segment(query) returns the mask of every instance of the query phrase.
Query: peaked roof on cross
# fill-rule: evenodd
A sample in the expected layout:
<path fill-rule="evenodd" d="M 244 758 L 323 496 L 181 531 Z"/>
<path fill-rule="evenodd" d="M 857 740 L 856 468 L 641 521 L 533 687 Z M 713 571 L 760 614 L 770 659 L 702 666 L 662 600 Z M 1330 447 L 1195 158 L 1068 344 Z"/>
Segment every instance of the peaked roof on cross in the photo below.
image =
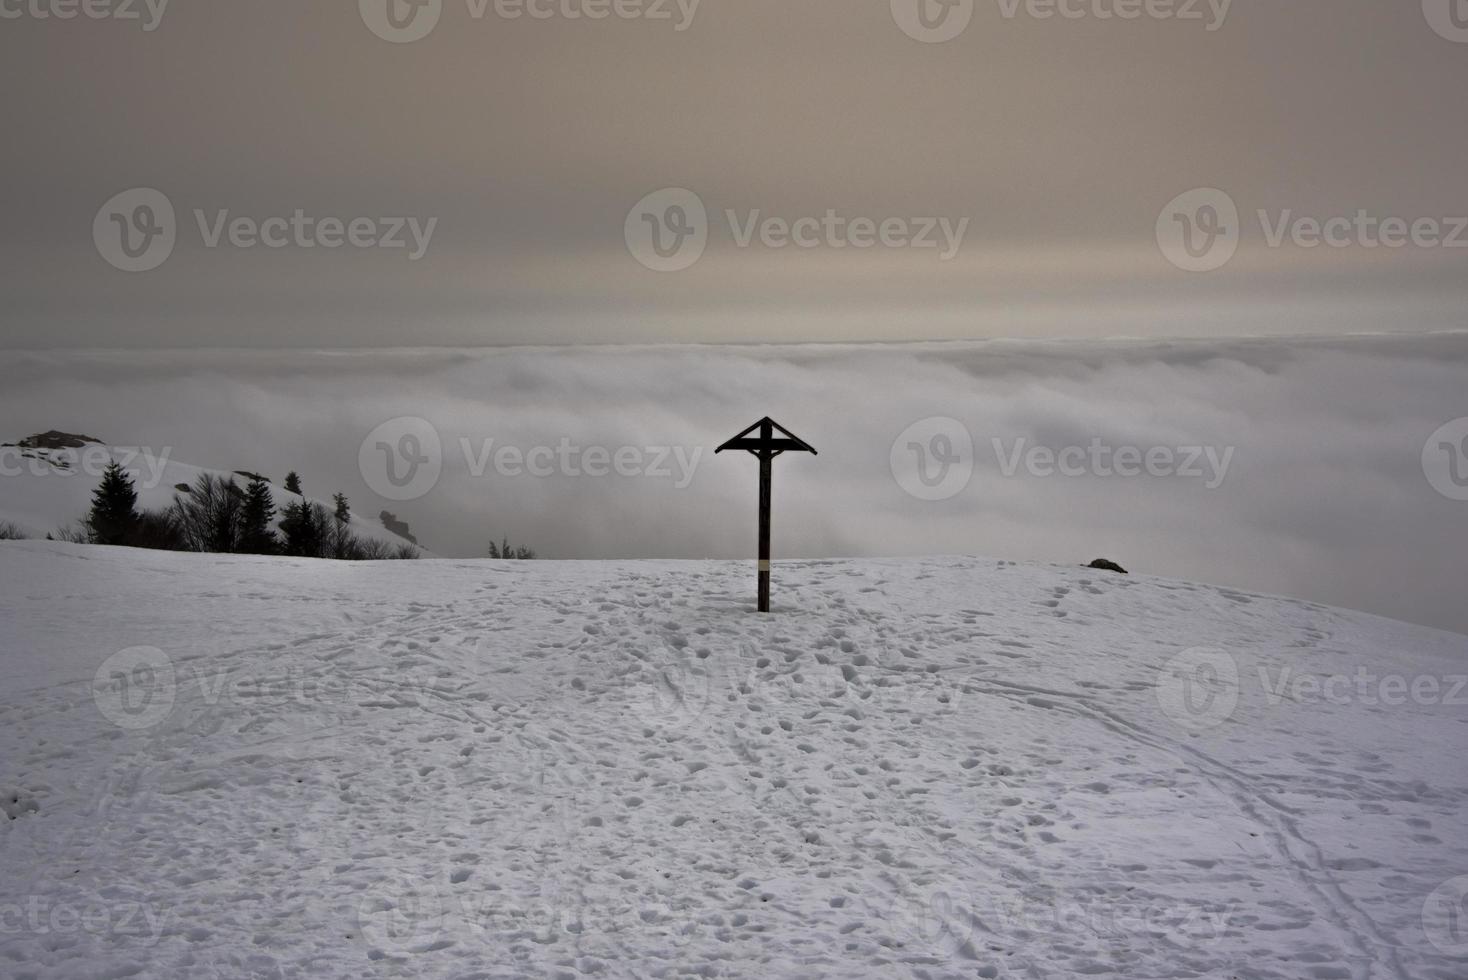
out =
<path fill-rule="evenodd" d="M 786 451 L 799 451 L 817 454 L 817 450 L 782 426 L 766 416 L 744 430 L 714 450 L 716 454 L 728 450 L 746 450 L 757 455 L 768 452 L 774 454 Z M 777 430 L 786 438 L 775 438 L 772 430 Z M 761 431 L 758 437 L 749 435 L 757 429 Z"/>

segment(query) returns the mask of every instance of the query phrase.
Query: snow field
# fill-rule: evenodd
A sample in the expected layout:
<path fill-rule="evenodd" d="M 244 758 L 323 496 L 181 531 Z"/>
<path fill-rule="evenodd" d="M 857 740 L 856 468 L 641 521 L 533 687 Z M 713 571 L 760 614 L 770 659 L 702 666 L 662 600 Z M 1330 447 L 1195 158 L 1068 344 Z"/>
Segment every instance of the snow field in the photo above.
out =
<path fill-rule="evenodd" d="M 1341 610 L 1189 583 L 974 558 L 776 562 L 773 614 L 754 615 L 750 562 L 428 562 L 360 564 L 154 553 L 34 542 L 0 544 L 0 643 L 22 679 L 0 699 L 0 781 L 12 820 L 0 820 L 0 974 L 19 977 L 953 977 L 1462 978 L 1468 933 L 1452 914 L 1468 864 L 1464 824 L 1468 708 L 1446 694 L 1468 665 L 1468 638 Z M 1349 676 L 1362 669 L 1443 680 L 1436 699 L 1327 698 L 1282 678 Z"/>

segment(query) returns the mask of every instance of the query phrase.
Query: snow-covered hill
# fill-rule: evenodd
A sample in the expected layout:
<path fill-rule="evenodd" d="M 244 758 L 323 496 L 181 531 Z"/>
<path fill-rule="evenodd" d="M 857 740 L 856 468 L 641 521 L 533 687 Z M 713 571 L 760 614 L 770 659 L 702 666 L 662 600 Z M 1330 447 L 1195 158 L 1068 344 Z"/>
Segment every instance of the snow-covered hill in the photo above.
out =
<path fill-rule="evenodd" d="M 191 465 L 173 459 L 169 453 L 138 448 L 111 446 L 89 440 L 85 445 L 54 448 L 24 448 L 18 444 L 0 445 L 0 523 L 11 523 L 32 538 L 39 538 L 76 525 L 89 513 L 92 495 L 106 466 L 115 459 L 133 479 L 140 510 L 163 510 L 170 506 L 180 486 L 192 486 L 203 473 L 234 479 L 242 486 L 249 481 L 247 476 Z M 381 542 L 395 549 L 410 543 L 371 517 L 353 512 L 349 526 L 355 536 Z M 325 499 L 307 498 L 289 492 L 272 480 L 271 492 L 278 512 L 304 499 L 334 509 L 328 494 Z"/>
<path fill-rule="evenodd" d="M 1468 976 L 1462 896 L 1468 889 L 1467 638 L 1318 605 L 1166 580 L 982 559 L 777 562 L 774 614 L 752 613 L 750 562 L 334 562 L 145 552 L 30 541 L 0 543 L 0 802 L 0 975 L 11 977 L 814 977 L 1437 978 Z"/>

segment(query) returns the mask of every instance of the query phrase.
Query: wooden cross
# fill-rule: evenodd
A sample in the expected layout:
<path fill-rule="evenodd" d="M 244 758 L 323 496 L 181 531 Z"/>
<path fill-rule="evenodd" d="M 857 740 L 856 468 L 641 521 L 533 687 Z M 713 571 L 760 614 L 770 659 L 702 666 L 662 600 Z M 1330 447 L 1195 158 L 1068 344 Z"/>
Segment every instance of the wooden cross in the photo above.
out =
<path fill-rule="evenodd" d="M 766 416 L 716 449 L 716 454 L 728 450 L 746 450 L 760 459 L 758 567 L 758 612 L 769 612 L 772 460 L 785 451 L 796 451 L 817 454 L 815 449 Z M 774 434 L 776 430 L 784 437 L 778 439 Z M 757 436 L 750 434 L 759 429 Z"/>

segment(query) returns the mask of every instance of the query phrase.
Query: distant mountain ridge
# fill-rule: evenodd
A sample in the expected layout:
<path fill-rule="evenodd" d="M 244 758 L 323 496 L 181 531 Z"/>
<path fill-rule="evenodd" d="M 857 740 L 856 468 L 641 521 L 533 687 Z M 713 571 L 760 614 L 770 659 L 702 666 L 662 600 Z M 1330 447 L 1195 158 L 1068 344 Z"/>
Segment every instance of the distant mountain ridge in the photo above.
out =
<path fill-rule="evenodd" d="M 47 432 L 26 437 L 14 445 L 24 449 L 53 449 L 80 448 L 89 444 L 102 444 L 102 441 L 93 437 L 62 432 L 58 430 L 51 430 Z"/>

